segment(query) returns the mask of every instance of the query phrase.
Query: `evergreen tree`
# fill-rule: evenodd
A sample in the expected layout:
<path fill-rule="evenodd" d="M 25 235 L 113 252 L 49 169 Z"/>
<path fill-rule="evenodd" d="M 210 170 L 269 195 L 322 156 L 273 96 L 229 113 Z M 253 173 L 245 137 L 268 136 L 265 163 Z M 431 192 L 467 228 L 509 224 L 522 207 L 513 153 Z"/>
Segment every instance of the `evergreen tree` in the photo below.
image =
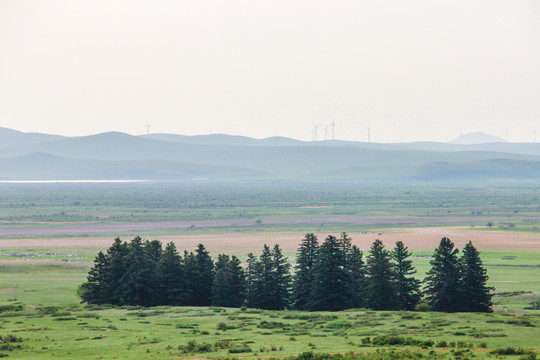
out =
<path fill-rule="evenodd" d="M 425 280 L 426 284 L 425 293 L 427 302 L 433 311 L 450 312 L 454 312 L 459 311 L 461 298 L 459 289 L 461 273 L 458 257 L 458 250 L 454 248 L 454 243 L 447 238 L 443 237 L 430 262 L 432 267 L 429 271 Z"/>
<path fill-rule="evenodd" d="M 127 265 L 127 270 L 121 280 L 120 291 L 120 303 L 127 305 L 136 305 L 149 306 L 154 305 L 155 283 L 155 269 L 152 265 L 153 261 L 149 257 L 147 252 L 140 237 L 136 237 L 128 244 Z"/>
<path fill-rule="evenodd" d="M 408 260 L 411 254 L 401 241 L 397 241 L 391 255 L 394 262 L 395 283 L 397 294 L 397 309 L 413 311 L 421 298 L 420 285 L 420 281 L 412 277 L 417 272 L 412 265 L 412 261 Z"/>
<path fill-rule="evenodd" d="M 229 301 L 231 297 L 230 276 L 229 270 L 230 266 L 230 256 L 223 254 L 219 254 L 216 262 L 214 268 L 214 279 L 212 287 L 212 294 L 211 301 L 213 306 L 229 306 Z"/>
<path fill-rule="evenodd" d="M 120 299 L 120 291 L 122 283 L 122 279 L 127 271 L 127 266 L 128 244 L 120 240 L 120 238 L 115 238 L 114 242 L 107 251 L 107 277 L 104 286 L 104 298 L 106 303 L 117 305 L 121 305 L 122 303 Z"/>
<path fill-rule="evenodd" d="M 257 263 L 257 258 L 252 253 L 247 254 L 246 267 L 246 293 L 245 306 L 252 308 L 256 307 L 257 301 L 256 292 L 255 285 L 256 287 L 257 275 L 256 271 Z"/>
<path fill-rule="evenodd" d="M 291 265 L 287 262 L 287 258 L 283 256 L 278 244 L 275 244 L 272 250 L 273 276 L 272 287 L 271 310 L 281 310 L 287 308 L 289 304 L 291 276 L 290 271 Z"/>
<path fill-rule="evenodd" d="M 154 240 L 150 241 L 146 240 L 144 246 L 147 253 L 148 258 L 152 261 L 157 264 L 159 261 L 161 257 L 163 251 L 162 244 L 159 240 Z"/>
<path fill-rule="evenodd" d="M 107 303 L 108 299 L 106 298 L 105 287 L 108 276 L 108 259 L 104 253 L 100 251 L 94 261 L 94 265 L 88 273 L 87 282 L 83 283 L 79 291 L 82 301 L 92 304 L 100 304 Z"/>
<path fill-rule="evenodd" d="M 211 303 L 211 291 L 214 278 L 213 269 L 213 262 L 203 244 L 199 244 L 195 252 L 196 267 L 194 275 L 195 277 L 192 286 L 193 294 L 192 292 L 193 305 L 198 306 L 209 306 Z"/>
<path fill-rule="evenodd" d="M 345 262 L 347 262 L 350 255 L 352 251 L 352 240 L 346 232 L 342 232 L 340 235 L 339 242 L 340 246 L 345 257 Z"/>
<path fill-rule="evenodd" d="M 311 295 L 313 286 L 314 276 L 313 271 L 319 247 L 317 236 L 312 233 L 307 233 L 298 248 L 296 262 L 292 297 L 293 299 L 293 307 L 298 310 L 309 310 L 308 305 L 311 300 Z"/>
<path fill-rule="evenodd" d="M 245 273 L 241 265 L 241 261 L 237 257 L 233 255 L 229 264 L 229 285 L 231 289 L 231 296 L 229 300 L 228 306 L 233 307 L 241 307 L 245 303 L 246 295 L 246 278 Z"/>
<path fill-rule="evenodd" d="M 242 306 L 245 300 L 245 275 L 239 259 L 235 256 L 230 257 L 227 255 L 219 254 L 215 266 L 214 281 L 212 289 L 212 305 L 217 306 L 234 307 L 238 307 Z"/>
<path fill-rule="evenodd" d="M 376 310 L 391 310 L 396 308 L 395 302 L 397 294 L 394 282 L 395 275 L 389 252 L 385 249 L 383 244 L 380 240 L 376 240 L 371 246 L 369 254 L 367 258 L 367 282 L 366 303 L 367 307 Z"/>
<path fill-rule="evenodd" d="M 336 237 L 329 235 L 320 247 L 318 253 L 317 260 L 314 267 L 314 279 L 311 300 L 307 307 L 311 310 L 339 311 L 350 307 L 350 300 L 348 288 L 350 281 L 349 274 L 344 266 L 345 256 L 342 245 Z"/>
<path fill-rule="evenodd" d="M 166 246 L 160 257 L 157 267 L 157 283 L 159 284 L 158 299 L 157 303 L 160 305 L 168 305 L 179 306 L 187 304 L 186 282 L 184 265 L 181 257 L 178 253 L 175 244 L 171 242 L 166 245 Z"/>
<path fill-rule="evenodd" d="M 187 297 L 186 305 L 193 306 L 195 305 L 193 293 L 195 287 L 195 283 L 197 280 L 197 263 L 194 252 L 190 252 L 184 251 L 183 261 L 184 265 L 185 276 L 186 288 L 186 299 Z"/>
<path fill-rule="evenodd" d="M 462 255 L 460 260 L 462 269 L 462 277 L 459 283 L 461 292 L 460 303 L 461 311 L 472 312 L 492 312 L 492 304 L 491 300 L 492 296 L 490 292 L 493 288 L 486 286 L 488 278 L 486 269 L 484 268 L 477 249 L 469 241 L 463 249 Z"/>
<path fill-rule="evenodd" d="M 365 274 L 366 271 L 363 259 L 363 255 L 359 248 L 355 245 L 353 245 L 349 254 L 347 264 L 347 268 L 349 275 L 349 292 L 351 295 L 351 307 L 356 308 L 360 308 L 365 306 L 365 287 L 366 283 Z"/>
<path fill-rule="evenodd" d="M 273 292 L 274 284 L 273 285 L 274 277 L 274 264 L 272 260 L 272 254 L 269 247 L 265 244 L 264 244 L 262 253 L 255 265 L 255 277 L 253 285 L 254 301 L 254 307 L 262 309 L 272 309 Z"/>

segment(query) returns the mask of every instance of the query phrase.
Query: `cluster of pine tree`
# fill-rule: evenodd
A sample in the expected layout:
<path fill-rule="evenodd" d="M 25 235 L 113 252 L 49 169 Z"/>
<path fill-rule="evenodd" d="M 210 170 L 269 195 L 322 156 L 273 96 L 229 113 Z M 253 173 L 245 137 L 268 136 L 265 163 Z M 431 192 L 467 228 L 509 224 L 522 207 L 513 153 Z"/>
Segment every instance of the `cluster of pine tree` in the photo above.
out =
<path fill-rule="evenodd" d="M 414 278 L 415 270 L 410 259 L 411 254 L 402 242 L 397 242 L 391 251 L 387 250 L 379 239 L 372 244 L 365 261 L 359 248 L 351 243 L 350 237 L 344 232 L 339 238 L 329 235 L 320 246 L 316 235 L 307 233 L 299 246 L 294 276 L 291 275 L 291 266 L 277 244 L 271 248 L 266 245 L 258 258 L 250 252 L 247 257 L 245 269 L 237 257 L 220 254 L 214 262 L 201 243 L 194 252 L 179 254 L 173 242 L 163 248 L 160 241 L 144 241 L 138 236 L 128 244 L 117 238 L 107 252 L 98 254 L 88 276 L 88 281 L 81 285 L 79 293 L 83 301 L 98 304 L 133 305 L 151 306 L 155 305 L 248 307 L 275 310 L 287 309 L 336 311 L 351 308 L 367 308 L 377 310 L 413 310 L 423 297 L 433 310 L 449 312 L 462 311 L 491 312 L 491 289 L 486 286 L 487 276 L 478 252 L 470 242 L 465 246 L 461 258 L 457 257 L 458 251 L 449 239 L 443 237 L 431 263 L 432 267 L 424 281 L 426 285 L 423 294 L 420 281 Z"/>

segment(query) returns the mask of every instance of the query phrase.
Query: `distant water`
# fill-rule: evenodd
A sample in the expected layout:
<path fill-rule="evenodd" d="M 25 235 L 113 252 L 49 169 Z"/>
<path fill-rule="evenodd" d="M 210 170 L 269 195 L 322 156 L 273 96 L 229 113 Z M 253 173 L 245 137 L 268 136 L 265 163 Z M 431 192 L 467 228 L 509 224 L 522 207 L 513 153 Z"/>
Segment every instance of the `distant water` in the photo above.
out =
<path fill-rule="evenodd" d="M 10 183 L 15 184 L 19 183 L 22 184 L 32 184 L 53 183 L 128 183 L 147 182 L 151 180 L 0 180 L 0 183 Z"/>

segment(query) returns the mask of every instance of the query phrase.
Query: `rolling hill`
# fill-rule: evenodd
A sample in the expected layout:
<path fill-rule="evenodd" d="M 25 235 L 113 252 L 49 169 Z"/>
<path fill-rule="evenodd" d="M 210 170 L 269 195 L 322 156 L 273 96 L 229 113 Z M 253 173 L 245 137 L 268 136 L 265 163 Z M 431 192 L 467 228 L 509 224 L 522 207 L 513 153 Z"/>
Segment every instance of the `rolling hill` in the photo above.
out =
<path fill-rule="evenodd" d="M 258 180 L 313 181 L 359 181 L 410 182 L 495 181 L 499 180 L 526 181 L 540 178 L 540 144 L 497 143 L 466 145 L 428 142 L 387 144 L 361 143 L 342 141 L 329 141 L 307 142 L 284 138 L 257 139 L 226 135 L 209 135 L 192 137 L 169 134 L 159 134 L 136 136 L 115 132 L 72 138 L 41 134 L 25 134 L 16 132 L 13 141 L 0 146 L 0 180 L 75 179 L 134 179 L 157 180 L 195 180 L 199 179 L 252 181 Z M 3 128 L 0 135 L 8 132 Z"/>

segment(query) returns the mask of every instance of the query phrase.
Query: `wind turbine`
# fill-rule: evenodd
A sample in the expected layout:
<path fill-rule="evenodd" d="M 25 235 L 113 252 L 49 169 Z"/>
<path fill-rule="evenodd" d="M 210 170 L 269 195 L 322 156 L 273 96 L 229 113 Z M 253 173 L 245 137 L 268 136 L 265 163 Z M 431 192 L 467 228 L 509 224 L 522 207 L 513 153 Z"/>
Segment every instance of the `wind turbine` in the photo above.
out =
<path fill-rule="evenodd" d="M 324 139 L 326 142 L 327 138 L 327 133 L 328 127 L 327 125 L 324 129 L 324 135 L 325 133 Z"/>
<path fill-rule="evenodd" d="M 370 126 L 367 127 L 368 137 L 368 144 L 370 141 L 370 136 L 371 130 Z"/>
<path fill-rule="evenodd" d="M 336 125 L 335 124 L 335 117 L 334 115 L 333 121 L 330 125 L 332 126 L 332 140 L 334 140 L 335 130 Z"/>
<path fill-rule="evenodd" d="M 317 130 L 319 126 L 320 128 L 320 125 L 315 125 L 314 123 L 313 127 L 314 127 L 313 133 L 315 142 L 316 140 L 317 142 L 318 137 L 317 136 Z"/>
<path fill-rule="evenodd" d="M 151 127 L 149 123 L 148 122 L 146 127 L 147 129 L 147 136 L 149 133 L 150 127 Z"/>

